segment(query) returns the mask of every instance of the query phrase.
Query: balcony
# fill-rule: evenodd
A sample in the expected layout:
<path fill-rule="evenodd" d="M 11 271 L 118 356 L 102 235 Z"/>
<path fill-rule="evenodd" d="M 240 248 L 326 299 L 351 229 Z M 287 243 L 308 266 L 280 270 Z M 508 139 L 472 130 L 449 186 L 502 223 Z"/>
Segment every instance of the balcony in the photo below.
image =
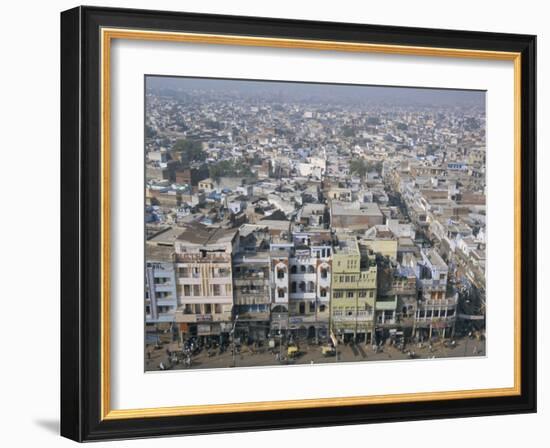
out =
<path fill-rule="evenodd" d="M 181 285 L 188 284 L 193 285 L 197 285 L 201 284 L 201 280 L 200 276 L 196 277 L 179 277 L 177 281 L 178 284 Z"/>
<path fill-rule="evenodd" d="M 243 277 L 236 277 L 238 278 L 234 278 L 234 282 L 235 286 L 247 286 L 251 285 L 256 286 L 260 286 L 269 285 L 269 282 L 267 278 L 263 278 Z"/>
<path fill-rule="evenodd" d="M 171 306 L 175 307 L 177 300 L 175 297 L 169 297 L 167 298 L 158 298 L 156 301 L 156 305 L 159 306 Z"/>
<path fill-rule="evenodd" d="M 449 307 L 453 307 L 455 306 L 457 302 L 456 298 L 452 297 L 453 298 L 439 299 L 429 300 L 425 300 L 420 302 L 421 306 L 425 308 L 430 308 Z"/>
<path fill-rule="evenodd" d="M 385 301 L 377 300 L 376 303 L 376 310 L 385 311 L 392 311 L 396 309 L 397 305 L 397 300 L 395 299 L 393 300 L 383 300 Z"/>
<path fill-rule="evenodd" d="M 235 298 L 235 304 L 240 305 L 258 304 L 265 303 L 271 303 L 271 298 L 269 292 L 247 293 L 243 293 L 239 291 L 236 291 Z"/>
<path fill-rule="evenodd" d="M 256 280 L 264 280 L 269 279 L 269 274 L 268 272 L 258 271 L 248 271 L 242 272 L 242 271 L 238 273 L 234 271 L 234 278 L 236 279 L 240 279 L 247 280 L 245 279 Z"/>
<path fill-rule="evenodd" d="M 171 282 L 155 283 L 154 282 L 154 287 L 156 291 L 168 291 L 174 287 L 174 283 L 170 281 Z"/>

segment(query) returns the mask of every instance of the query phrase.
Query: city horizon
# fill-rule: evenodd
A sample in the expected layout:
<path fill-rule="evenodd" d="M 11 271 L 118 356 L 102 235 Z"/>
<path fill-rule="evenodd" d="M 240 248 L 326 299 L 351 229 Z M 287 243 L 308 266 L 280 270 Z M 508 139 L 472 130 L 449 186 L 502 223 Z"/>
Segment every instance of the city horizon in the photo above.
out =
<path fill-rule="evenodd" d="M 485 356 L 486 158 L 486 100 L 484 91 L 268 81 L 145 76 L 145 301 L 145 370 L 177 370 L 439 358 Z"/>

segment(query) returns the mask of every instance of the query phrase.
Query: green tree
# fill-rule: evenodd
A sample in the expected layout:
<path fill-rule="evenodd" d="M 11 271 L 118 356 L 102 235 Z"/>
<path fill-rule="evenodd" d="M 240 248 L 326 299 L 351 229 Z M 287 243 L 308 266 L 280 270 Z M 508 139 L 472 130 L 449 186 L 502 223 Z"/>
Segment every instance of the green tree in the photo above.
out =
<path fill-rule="evenodd" d="M 352 159 L 349 163 L 350 172 L 358 175 L 362 178 L 364 178 L 368 171 L 368 164 L 365 160 L 361 159 Z"/>
<path fill-rule="evenodd" d="M 254 175 L 249 165 L 245 163 L 241 158 L 236 160 L 223 160 L 209 165 L 209 173 L 211 178 L 217 180 L 221 177 L 253 177 Z"/>
<path fill-rule="evenodd" d="M 368 172 L 376 171 L 376 172 L 380 173 L 382 169 L 382 162 L 380 161 L 373 162 L 369 162 L 363 159 L 353 159 L 349 161 L 350 172 L 358 175 L 362 178 L 364 178 Z"/>
<path fill-rule="evenodd" d="M 202 142 L 190 139 L 178 139 L 175 143 L 173 149 L 177 152 L 181 152 L 181 160 L 184 166 L 189 166 L 193 162 L 200 162 L 206 160 L 207 154 L 202 148 Z"/>
<path fill-rule="evenodd" d="M 355 132 L 354 128 L 350 126 L 344 125 L 342 128 L 342 133 L 344 137 L 349 137 L 347 138 L 353 137 L 355 136 Z"/>

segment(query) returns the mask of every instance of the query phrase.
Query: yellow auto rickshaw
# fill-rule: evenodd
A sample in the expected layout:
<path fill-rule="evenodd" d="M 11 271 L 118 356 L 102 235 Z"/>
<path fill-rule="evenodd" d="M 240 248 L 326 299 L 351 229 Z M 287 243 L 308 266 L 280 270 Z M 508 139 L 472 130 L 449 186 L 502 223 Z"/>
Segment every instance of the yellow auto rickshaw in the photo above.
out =
<path fill-rule="evenodd" d="M 292 346 L 288 346 L 287 353 L 287 355 L 289 359 L 297 357 L 299 353 L 299 348 L 295 345 L 290 345 Z"/>
<path fill-rule="evenodd" d="M 325 345 L 321 347 L 322 356 L 327 357 L 329 357 L 334 356 L 336 351 L 334 347 L 330 345 Z"/>

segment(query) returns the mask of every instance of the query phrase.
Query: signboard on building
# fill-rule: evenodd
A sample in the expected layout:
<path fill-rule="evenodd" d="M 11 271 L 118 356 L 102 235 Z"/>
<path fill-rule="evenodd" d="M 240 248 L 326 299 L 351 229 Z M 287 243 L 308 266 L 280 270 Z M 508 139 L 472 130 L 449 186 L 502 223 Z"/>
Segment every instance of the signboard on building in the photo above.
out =
<path fill-rule="evenodd" d="M 200 324 L 198 325 L 197 326 L 197 334 L 200 335 L 209 335 L 211 332 L 211 327 L 210 325 Z"/>

